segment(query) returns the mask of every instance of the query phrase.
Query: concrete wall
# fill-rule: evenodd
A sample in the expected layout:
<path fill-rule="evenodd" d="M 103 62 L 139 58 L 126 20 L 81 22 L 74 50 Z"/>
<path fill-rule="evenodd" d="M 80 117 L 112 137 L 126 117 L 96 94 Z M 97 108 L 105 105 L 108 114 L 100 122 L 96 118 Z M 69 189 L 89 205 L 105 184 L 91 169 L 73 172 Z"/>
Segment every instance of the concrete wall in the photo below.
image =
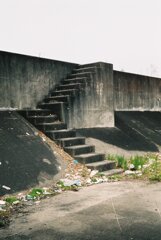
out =
<path fill-rule="evenodd" d="M 140 75 L 122 72 L 116 71 L 114 71 L 114 108 L 116 110 L 126 110 L 130 111 L 134 110 L 143 111 L 161 111 L 161 79 L 157 78 Z"/>
<path fill-rule="evenodd" d="M 44 96 L 48 94 L 50 90 L 54 88 L 56 84 L 59 84 L 61 80 L 77 66 L 77 64 L 75 64 L 64 62 L 45 59 L 41 58 L 33 57 L 17 54 L 4 52 L 0 51 L 0 108 L 9 108 L 9 107 L 21 109 L 26 108 L 35 108 L 38 102 L 42 100 Z"/>
<path fill-rule="evenodd" d="M 81 128 L 104 127 L 114 127 L 114 120 L 113 97 L 113 65 L 104 63 L 95 63 L 94 66 L 96 66 L 95 73 L 91 73 L 90 77 L 90 81 L 88 81 L 83 89 L 82 89 L 69 107 L 69 127 Z"/>

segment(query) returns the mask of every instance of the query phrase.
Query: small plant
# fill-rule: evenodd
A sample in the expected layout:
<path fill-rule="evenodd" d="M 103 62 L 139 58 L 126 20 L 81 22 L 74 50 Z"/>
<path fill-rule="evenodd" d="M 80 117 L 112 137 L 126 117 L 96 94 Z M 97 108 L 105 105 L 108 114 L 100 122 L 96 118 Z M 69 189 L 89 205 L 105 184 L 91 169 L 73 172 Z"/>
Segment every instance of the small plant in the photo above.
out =
<path fill-rule="evenodd" d="M 153 181 L 157 181 L 160 182 L 161 180 L 161 174 L 157 174 L 159 175 L 153 175 L 149 177 L 149 180 Z"/>
<path fill-rule="evenodd" d="M 116 158 L 117 159 L 117 163 L 118 167 L 120 167 L 124 169 L 125 170 L 129 169 L 128 168 L 128 163 L 124 156 L 120 156 L 118 154 Z"/>
<path fill-rule="evenodd" d="M 10 197 L 5 198 L 5 201 L 10 204 L 12 204 L 17 201 L 19 200 L 15 197 L 13 196 L 12 196 Z"/>
<path fill-rule="evenodd" d="M 132 157 L 131 156 L 130 163 L 133 164 L 135 169 L 137 170 L 142 169 L 144 164 L 147 163 L 148 160 L 147 157 L 143 156 L 136 155 L 136 156 Z"/>
<path fill-rule="evenodd" d="M 151 174 L 149 178 L 150 180 L 157 181 L 161 181 L 161 162 L 159 161 L 159 157 L 160 156 L 156 155 L 154 161 L 154 162 L 151 166 Z"/>
<path fill-rule="evenodd" d="M 58 181 L 60 182 L 57 182 L 57 184 L 60 188 L 61 187 L 62 190 L 65 191 L 71 190 L 72 191 L 77 191 L 78 190 L 78 186 L 74 185 L 69 186 L 65 186 L 63 182 L 62 181 Z"/>
<path fill-rule="evenodd" d="M 128 168 L 128 162 L 126 158 L 125 160 L 125 157 L 121 155 L 116 155 L 108 154 L 107 156 L 107 160 L 115 161 L 117 165 L 117 167 L 120 167 L 124 169 L 125 170 L 129 169 Z"/>
<path fill-rule="evenodd" d="M 154 164 L 154 175 L 157 176 L 158 174 L 158 170 L 159 164 L 158 159 L 158 155 L 156 155 L 155 160 L 153 166 Z"/>
<path fill-rule="evenodd" d="M 91 180 L 94 184 L 95 182 L 96 184 L 97 180 L 96 178 L 92 178 Z"/>
<path fill-rule="evenodd" d="M 27 196 L 26 196 L 28 200 L 34 200 L 43 196 L 43 189 L 37 188 L 33 188 L 28 194 Z"/>
<path fill-rule="evenodd" d="M 100 177 L 104 177 L 106 175 L 102 172 L 98 172 L 95 176 Z"/>
<path fill-rule="evenodd" d="M 122 179 L 122 175 L 120 175 L 114 174 L 116 175 L 109 176 L 108 179 L 114 181 L 120 181 Z"/>
<path fill-rule="evenodd" d="M 107 160 L 116 161 L 117 161 L 116 156 L 118 155 L 108 154 L 106 158 Z"/>

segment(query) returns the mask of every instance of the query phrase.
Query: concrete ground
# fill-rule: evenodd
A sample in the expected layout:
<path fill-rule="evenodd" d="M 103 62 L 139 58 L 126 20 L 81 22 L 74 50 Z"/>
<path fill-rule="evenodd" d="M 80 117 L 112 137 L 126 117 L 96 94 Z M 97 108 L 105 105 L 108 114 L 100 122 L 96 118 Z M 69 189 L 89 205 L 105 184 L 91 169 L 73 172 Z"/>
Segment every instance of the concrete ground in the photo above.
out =
<path fill-rule="evenodd" d="M 25 213 L 19 213 L 19 215 L 14 217 L 11 224 L 8 228 L 0 230 L 0 239 L 11 240 L 65 240 L 121 240 L 161 240 L 161 183 L 155 183 L 151 184 L 146 182 L 132 181 L 123 181 L 121 182 L 116 182 L 106 183 L 80 189 L 80 192 L 65 192 L 49 199 L 43 200 L 37 205 L 28 206 L 25 210 Z"/>

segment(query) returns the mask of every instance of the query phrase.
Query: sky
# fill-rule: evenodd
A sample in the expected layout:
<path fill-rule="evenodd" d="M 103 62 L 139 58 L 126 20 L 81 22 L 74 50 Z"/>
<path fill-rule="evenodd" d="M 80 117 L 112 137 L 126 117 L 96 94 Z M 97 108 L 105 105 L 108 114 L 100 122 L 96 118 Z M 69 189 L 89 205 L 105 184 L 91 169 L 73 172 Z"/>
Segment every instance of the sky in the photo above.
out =
<path fill-rule="evenodd" d="M 118 70 L 159 77 L 161 77 L 161 0 L 0 0 L 0 50 L 36 56 L 82 64 L 101 61 L 113 64 L 115 70 Z"/>

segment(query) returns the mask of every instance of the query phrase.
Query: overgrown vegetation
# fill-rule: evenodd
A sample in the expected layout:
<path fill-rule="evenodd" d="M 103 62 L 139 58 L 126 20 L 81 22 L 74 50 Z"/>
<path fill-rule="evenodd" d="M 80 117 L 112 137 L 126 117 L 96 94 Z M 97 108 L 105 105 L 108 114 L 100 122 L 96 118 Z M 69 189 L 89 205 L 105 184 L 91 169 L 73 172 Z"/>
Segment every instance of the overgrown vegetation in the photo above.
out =
<path fill-rule="evenodd" d="M 117 166 L 117 167 L 124 168 L 122 169 L 127 170 L 128 168 L 128 164 L 127 159 L 124 159 L 126 158 L 122 155 L 114 155 L 108 154 L 107 156 L 107 160 L 115 161 Z"/>
<path fill-rule="evenodd" d="M 135 178 L 148 179 L 154 181 L 161 181 L 161 155 L 157 154 L 149 154 L 142 156 L 137 155 L 129 158 L 125 158 L 124 156 L 120 155 L 114 155 L 108 154 L 107 156 L 107 160 L 115 161 L 117 167 L 122 168 L 126 171 L 126 170 L 130 170 L 128 178 Z M 130 173 L 131 170 L 131 175 Z"/>
<path fill-rule="evenodd" d="M 146 156 L 141 156 L 137 155 L 135 156 L 130 158 L 130 163 L 134 165 L 134 169 L 138 170 L 143 168 L 143 167 L 148 161 L 148 157 Z"/>
<path fill-rule="evenodd" d="M 18 198 L 14 196 L 10 196 L 10 197 L 5 198 L 5 200 L 8 204 L 12 204 L 17 201 L 18 201 Z"/>

